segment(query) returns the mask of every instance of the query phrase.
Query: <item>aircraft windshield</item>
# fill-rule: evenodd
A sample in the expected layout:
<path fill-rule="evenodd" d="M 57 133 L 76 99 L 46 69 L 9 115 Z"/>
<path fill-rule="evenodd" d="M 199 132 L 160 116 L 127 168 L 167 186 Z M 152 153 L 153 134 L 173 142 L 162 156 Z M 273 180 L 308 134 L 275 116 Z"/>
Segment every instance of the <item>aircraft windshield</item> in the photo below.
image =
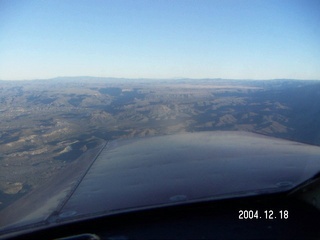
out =
<path fill-rule="evenodd" d="M 153 137 L 187 133 L 230 132 L 253 133 L 310 145 L 314 149 L 320 146 L 320 54 L 319 2 L 311 0 L 273 1 L 230 0 L 226 1 L 53 1 L 20 1 L 2 0 L 0 6 L 0 229 L 17 221 L 6 222 L 5 216 L 18 206 L 23 207 L 33 194 L 43 197 L 50 196 L 51 206 L 61 206 L 61 202 L 85 175 L 95 159 L 111 145 L 126 140 L 131 141 Z M 29 211 L 27 216 L 19 217 L 19 221 L 33 222 L 33 216 Z M 297 183 L 307 179 L 297 175 Z"/>

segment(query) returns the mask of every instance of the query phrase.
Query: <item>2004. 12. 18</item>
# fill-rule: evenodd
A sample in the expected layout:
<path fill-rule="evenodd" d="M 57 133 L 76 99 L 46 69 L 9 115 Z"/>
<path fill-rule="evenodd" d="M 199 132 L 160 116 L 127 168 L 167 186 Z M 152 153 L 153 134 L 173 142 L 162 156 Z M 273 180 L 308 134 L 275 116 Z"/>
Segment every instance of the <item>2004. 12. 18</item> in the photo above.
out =
<path fill-rule="evenodd" d="M 239 218 L 240 220 L 255 219 L 264 219 L 268 220 L 279 219 L 288 219 L 289 217 L 289 211 L 287 210 L 281 210 L 277 211 L 271 210 L 265 210 L 264 209 L 263 214 L 260 214 L 259 210 L 239 210 Z"/>

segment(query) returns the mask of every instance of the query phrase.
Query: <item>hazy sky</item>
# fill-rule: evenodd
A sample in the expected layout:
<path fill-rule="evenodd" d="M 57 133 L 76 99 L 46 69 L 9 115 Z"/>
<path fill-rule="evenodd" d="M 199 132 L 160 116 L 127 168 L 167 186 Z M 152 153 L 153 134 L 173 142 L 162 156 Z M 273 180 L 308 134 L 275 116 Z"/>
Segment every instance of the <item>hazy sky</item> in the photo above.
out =
<path fill-rule="evenodd" d="M 87 76 L 145 78 L 167 78 L 178 77 L 201 78 L 240 78 L 262 79 L 279 78 L 320 79 L 320 0 L 303 0 L 299 1 L 291 0 L 256 0 L 252 1 L 238 0 L 205 1 L 199 0 L 191 1 L 165 0 L 133 1 L 56 0 L 32 1 L 0 0 L 0 80 L 47 78 L 62 76 Z"/>

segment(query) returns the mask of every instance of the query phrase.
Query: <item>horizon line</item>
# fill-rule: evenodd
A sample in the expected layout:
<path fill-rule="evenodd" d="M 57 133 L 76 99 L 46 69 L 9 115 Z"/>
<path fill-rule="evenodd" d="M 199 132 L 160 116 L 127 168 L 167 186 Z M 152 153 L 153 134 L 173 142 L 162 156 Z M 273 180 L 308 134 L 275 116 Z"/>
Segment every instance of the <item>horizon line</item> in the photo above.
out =
<path fill-rule="evenodd" d="M 107 79 L 132 80 L 225 80 L 246 81 L 263 81 L 282 80 L 286 80 L 307 81 L 320 81 L 320 79 L 312 79 L 290 78 L 232 78 L 210 77 L 197 78 L 187 77 L 171 77 L 166 78 L 144 77 L 115 77 L 87 76 L 79 76 L 76 75 L 72 76 L 60 76 L 47 78 L 43 78 L 21 79 L 13 79 L 9 80 L 5 79 L 0 79 L 0 81 L 17 81 L 15 82 L 22 81 L 40 81 L 51 80 L 67 78 L 71 79 L 72 78 L 90 78 L 103 79 Z"/>

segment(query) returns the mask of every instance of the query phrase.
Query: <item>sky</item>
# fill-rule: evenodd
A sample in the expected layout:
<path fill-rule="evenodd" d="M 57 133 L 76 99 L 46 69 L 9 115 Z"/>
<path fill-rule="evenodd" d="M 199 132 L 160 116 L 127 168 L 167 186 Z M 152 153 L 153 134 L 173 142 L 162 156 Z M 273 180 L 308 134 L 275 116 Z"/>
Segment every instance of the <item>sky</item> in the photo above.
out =
<path fill-rule="evenodd" d="M 0 0 L 0 79 L 7 80 L 41 79 L 62 76 L 87 76 L 137 78 L 205 78 L 262 79 L 287 78 L 302 79 L 320 79 L 320 0 L 213 0 L 209 1 L 201 0 L 168 0 L 129 1 L 121 0 L 110 1 L 94 0 L 27 0 Z"/>

